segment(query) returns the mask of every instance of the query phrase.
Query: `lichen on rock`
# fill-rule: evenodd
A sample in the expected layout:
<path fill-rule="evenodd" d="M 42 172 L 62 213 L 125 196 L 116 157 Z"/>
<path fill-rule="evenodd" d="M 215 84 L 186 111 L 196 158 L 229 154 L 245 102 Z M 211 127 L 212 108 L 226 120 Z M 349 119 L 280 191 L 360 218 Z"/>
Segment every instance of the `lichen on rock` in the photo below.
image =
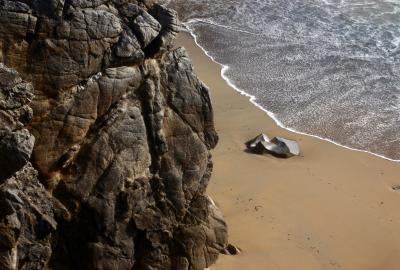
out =
<path fill-rule="evenodd" d="M 117 0 L 92 0 L 12 1 L 0 0 L 0 60 L 6 65 L 0 64 L 0 202 L 4 207 L 0 215 L 0 265 L 1 269 L 153 269 L 199 270 L 209 267 L 225 249 L 227 242 L 227 229 L 221 213 L 205 194 L 212 170 L 211 150 L 219 140 L 214 128 L 212 107 L 207 87 L 195 76 L 189 57 L 183 48 L 172 49 L 172 42 L 180 28 L 175 12 L 151 1 Z"/>

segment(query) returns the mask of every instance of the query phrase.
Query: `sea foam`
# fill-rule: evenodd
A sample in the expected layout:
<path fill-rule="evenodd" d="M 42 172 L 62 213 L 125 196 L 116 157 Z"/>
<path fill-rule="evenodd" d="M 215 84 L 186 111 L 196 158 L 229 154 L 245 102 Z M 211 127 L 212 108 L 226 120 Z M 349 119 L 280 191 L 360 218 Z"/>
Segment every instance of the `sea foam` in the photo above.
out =
<path fill-rule="evenodd" d="M 367 5 L 361 1 L 244 1 L 173 1 L 169 4 L 188 16 L 182 18 L 186 26 L 195 38 L 196 42 L 213 60 L 222 66 L 221 76 L 236 90 L 249 97 L 250 101 L 269 115 L 280 126 L 295 132 L 319 138 L 353 150 L 367 152 L 390 160 L 399 161 L 400 157 L 400 110 L 400 66 L 398 41 L 400 33 L 396 26 L 397 18 L 382 20 L 379 14 L 398 11 L 398 3 L 387 1 Z M 376 10 L 369 19 L 362 14 L 367 11 Z"/>

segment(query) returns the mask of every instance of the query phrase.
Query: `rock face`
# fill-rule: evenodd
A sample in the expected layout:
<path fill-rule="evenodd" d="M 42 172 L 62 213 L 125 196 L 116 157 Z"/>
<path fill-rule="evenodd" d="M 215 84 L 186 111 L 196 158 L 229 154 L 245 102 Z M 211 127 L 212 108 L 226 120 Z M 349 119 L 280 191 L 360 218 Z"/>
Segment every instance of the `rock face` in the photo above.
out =
<path fill-rule="evenodd" d="M 9 69 L 0 62 L 0 169 L 0 184 L 15 172 L 23 167 L 28 161 L 33 150 L 34 142 L 34 138 L 24 126 L 32 119 L 32 109 L 28 106 L 33 96 L 32 89 L 32 85 L 22 81 L 15 70 Z"/>
<path fill-rule="evenodd" d="M 50 260 L 52 252 L 51 239 L 57 228 L 54 212 L 62 213 L 63 209 L 61 205 L 56 203 L 56 199 L 52 199 L 39 180 L 37 171 L 32 167 L 29 161 L 34 145 L 34 138 L 25 127 L 30 121 L 32 117 L 32 111 L 29 105 L 33 97 L 32 85 L 23 81 L 15 70 L 6 67 L 0 63 L 0 269 L 43 269 Z"/>
<path fill-rule="evenodd" d="M 118 0 L 92 0 L 12 1 L 0 0 L 0 60 L 6 65 L 0 64 L 0 202 L 2 206 L 0 212 L 0 269 L 161 269 L 194 270 L 208 268 L 227 247 L 227 229 L 221 213 L 205 194 L 212 170 L 210 150 L 216 145 L 218 138 L 214 128 L 212 108 L 207 88 L 197 79 L 184 48 L 172 49 L 171 43 L 180 29 L 175 12 L 150 1 Z"/>

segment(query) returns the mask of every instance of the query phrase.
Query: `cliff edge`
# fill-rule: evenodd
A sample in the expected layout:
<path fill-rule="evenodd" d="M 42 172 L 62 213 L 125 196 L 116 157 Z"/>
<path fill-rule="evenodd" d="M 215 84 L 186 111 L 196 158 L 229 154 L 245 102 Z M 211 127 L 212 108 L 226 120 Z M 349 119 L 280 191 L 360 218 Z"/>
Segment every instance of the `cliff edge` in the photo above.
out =
<path fill-rule="evenodd" d="M 22 0 L 14 1 L 0 0 L 0 105 L 0 269 L 155 269 L 198 270 L 206 268 L 215 262 L 219 254 L 225 252 L 227 244 L 227 228 L 221 214 L 212 201 L 205 193 L 212 171 L 211 149 L 216 145 L 218 138 L 214 128 L 212 107 L 207 87 L 196 77 L 187 54 L 183 48 L 172 49 L 172 43 L 180 28 L 175 12 L 152 1 L 142 0 Z"/>

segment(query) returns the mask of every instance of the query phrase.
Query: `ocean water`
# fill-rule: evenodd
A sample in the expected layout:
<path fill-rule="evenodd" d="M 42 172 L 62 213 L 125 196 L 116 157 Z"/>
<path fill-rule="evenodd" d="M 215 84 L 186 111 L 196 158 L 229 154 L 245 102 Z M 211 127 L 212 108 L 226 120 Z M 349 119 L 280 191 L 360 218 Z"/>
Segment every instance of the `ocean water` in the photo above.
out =
<path fill-rule="evenodd" d="M 196 38 L 198 42 L 214 60 L 224 66 L 223 75 L 234 86 L 252 97 L 253 101 L 265 110 L 282 126 L 291 130 L 320 137 L 351 148 L 370 152 L 392 160 L 400 160 L 400 0 L 172 0 L 167 4 L 178 11 L 181 19 Z"/>

